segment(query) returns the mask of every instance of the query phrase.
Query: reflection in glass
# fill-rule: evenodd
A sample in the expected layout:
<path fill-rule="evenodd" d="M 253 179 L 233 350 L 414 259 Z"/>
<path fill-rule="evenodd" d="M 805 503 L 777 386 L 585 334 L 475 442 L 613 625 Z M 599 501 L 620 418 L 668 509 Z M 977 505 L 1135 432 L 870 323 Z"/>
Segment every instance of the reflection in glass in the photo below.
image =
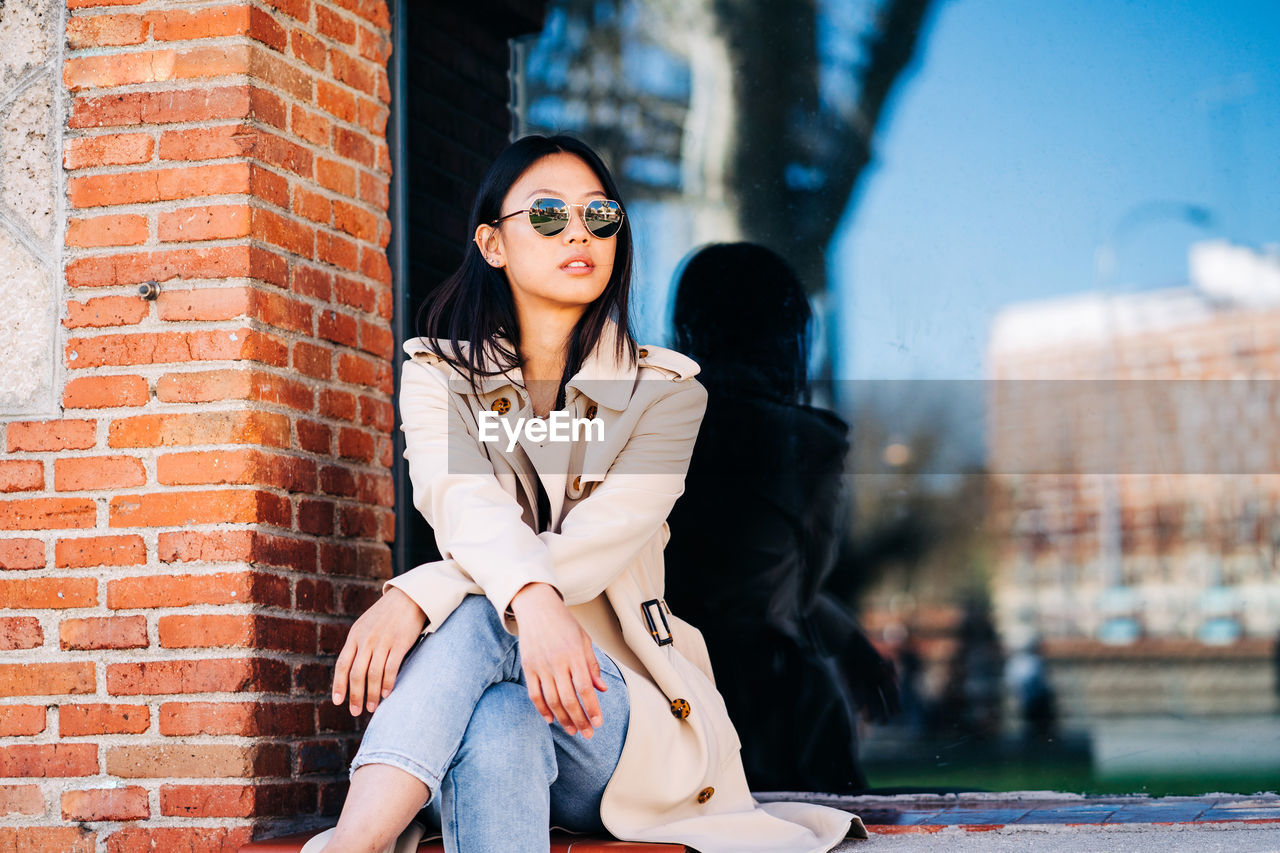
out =
<path fill-rule="evenodd" d="M 1271 789 L 1280 759 L 1280 437 L 1280 212 L 1260 209 L 1252 199 L 1280 191 L 1270 152 L 1280 128 L 1278 39 L 1280 12 L 1193 1 L 1173 13 L 1107 3 L 1050 7 L 871 0 L 728 4 L 694 0 L 554 0 L 540 35 L 515 42 L 515 133 L 574 131 L 602 150 L 625 186 L 639 260 L 636 310 L 641 340 L 670 344 L 671 295 L 685 259 L 707 243 L 746 241 L 768 247 L 793 268 L 813 303 L 812 398 L 852 426 L 843 478 L 851 498 L 829 590 L 896 668 L 901 709 L 885 723 L 859 722 L 859 756 L 870 788 L 1191 793 Z M 742 301 L 734 280 L 722 281 L 722 321 L 732 323 Z"/>

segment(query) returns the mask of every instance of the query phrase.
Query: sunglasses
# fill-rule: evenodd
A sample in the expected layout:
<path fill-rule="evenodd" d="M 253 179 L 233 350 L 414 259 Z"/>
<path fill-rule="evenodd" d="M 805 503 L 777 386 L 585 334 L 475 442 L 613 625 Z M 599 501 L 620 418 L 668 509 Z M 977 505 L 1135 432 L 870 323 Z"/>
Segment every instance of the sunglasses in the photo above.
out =
<path fill-rule="evenodd" d="M 620 230 L 625 214 L 618 202 L 607 199 L 599 199 L 583 204 L 570 204 L 559 198 L 545 197 L 535 199 L 529 208 L 512 212 L 490 222 L 492 226 L 504 220 L 522 213 L 528 213 L 530 223 L 537 233 L 550 237 L 561 233 L 568 226 L 573 206 L 582 208 L 582 219 L 585 227 L 598 238 L 611 238 Z"/>

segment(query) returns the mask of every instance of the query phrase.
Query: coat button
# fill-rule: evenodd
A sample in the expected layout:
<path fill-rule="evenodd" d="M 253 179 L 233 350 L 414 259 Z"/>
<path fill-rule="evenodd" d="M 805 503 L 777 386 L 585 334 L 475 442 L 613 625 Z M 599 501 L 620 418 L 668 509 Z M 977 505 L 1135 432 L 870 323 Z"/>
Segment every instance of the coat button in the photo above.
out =
<path fill-rule="evenodd" d="M 701 790 L 697 796 L 698 803 L 702 804 L 707 802 L 714 794 L 714 788 L 709 786 Z"/>
<path fill-rule="evenodd" d="M 670 701 L 671 711 L 673 716 L 679 719 L 684 719 L 688 717 L 691 711 L 691 706 L 684 698 L 678 698 Z"/>
<path fill-rule="evenodd" d="M 510 402 L 508 398 L 502 397 L 495 401 L 492 406 L 492 410 L 500 414 L 506 414 L 510 409 Z"/>
<path fill-rule="evenodd" d="M 641 347 L 638 352 L 640 358 L 646 358 L 648 355 L 648 348 Z"/>
<path fill-rule="evenodd" d="M 597 406 L 593 404 L 586 409 L 585 415 L 588 420 L 594 419 L 596 415 L 597 411 Z"/>

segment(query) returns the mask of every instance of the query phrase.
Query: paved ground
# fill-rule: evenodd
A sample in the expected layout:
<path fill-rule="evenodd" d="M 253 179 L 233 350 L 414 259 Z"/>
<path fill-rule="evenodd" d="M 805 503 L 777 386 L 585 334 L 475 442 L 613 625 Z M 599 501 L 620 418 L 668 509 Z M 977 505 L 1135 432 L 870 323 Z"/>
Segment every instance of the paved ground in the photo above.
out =
<path fill-rule="evenodd" d="M 870 839 L 844 842 L 836 851 L 945 851 L 949 853 L 1014 851 L 1034 853 L 1095 853 L 1102 850 L 1141 853 L 1213 853 L 1280 853 L 1280 797 L 1273 793 L 1251 795 L 1213 794 L 1197 797 L 1150 797 L 1136 796 L 1090 797 L 1046 791 L 983 794 L 905 795 L 890 797 L 816 797 L 811 794 L 755 794 L 758 800 L 800 799 L 841 808 L 858 814 L 871 832 Z"/>

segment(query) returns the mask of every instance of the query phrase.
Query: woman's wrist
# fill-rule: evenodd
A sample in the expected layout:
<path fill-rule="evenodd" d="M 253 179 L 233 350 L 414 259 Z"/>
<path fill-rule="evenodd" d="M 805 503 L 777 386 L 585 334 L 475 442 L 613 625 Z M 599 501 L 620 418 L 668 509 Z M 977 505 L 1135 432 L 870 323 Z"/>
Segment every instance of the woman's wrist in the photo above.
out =
<path fill-rule="evenodd" d="M 521 587 L 511 599 L 510 606 L 512 613 L 518 617 L 521 610 L 551 603 L 562 603 L 560 596 L 553 586 L 544 582 L 531 582 Z"/>

